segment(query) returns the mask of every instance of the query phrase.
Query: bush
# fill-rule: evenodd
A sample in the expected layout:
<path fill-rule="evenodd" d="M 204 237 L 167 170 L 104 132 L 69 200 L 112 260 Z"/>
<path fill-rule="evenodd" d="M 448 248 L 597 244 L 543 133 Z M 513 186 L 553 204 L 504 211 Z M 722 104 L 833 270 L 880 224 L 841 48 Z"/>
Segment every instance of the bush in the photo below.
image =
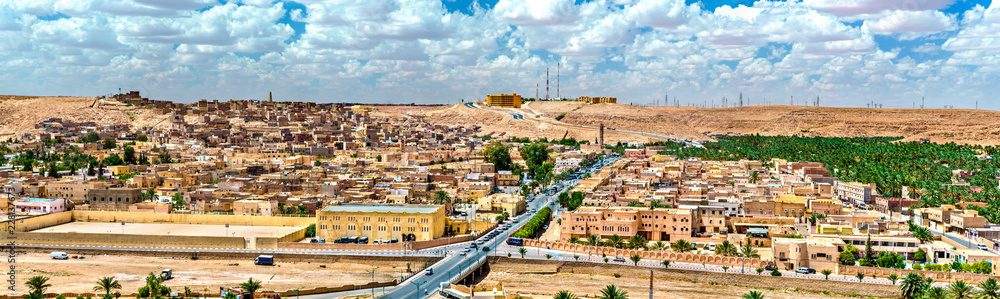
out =
<path fill-rule="evenodd" d="M 514 234 L 514 237 L 521 238 L 534 238 L 541 229 L 541 228 L 549 219 L 551 212 L 551 208 L 547 207 L 544 207 L 533 217 L 527 222 L 521 230 Z"/>
<path fill-rule="evenodd" d="M 305 232 L 305 237 L 315 237 L 316 233 L 316 224 L 310 224 L 307 228 Z"/>
<path fill-rule="evenodd" d="M 770 276 L 782 276 L 782 273 L 776 269 L 774 270 L 772 270 L 770 274 L 772 275 Z"/>
<path fill-rule="evenodd" d="M 556 117 L 554 118 L 558 121 L 564 118 L 566 114 L 567 113 L 562 113 L 560 114 Z"/>
<path fill-rule="evenodd" d="M 612 275 L 616 278 L 620 278 L 621 276 L 620 274 L 616 273 L 615 273 Z"/>

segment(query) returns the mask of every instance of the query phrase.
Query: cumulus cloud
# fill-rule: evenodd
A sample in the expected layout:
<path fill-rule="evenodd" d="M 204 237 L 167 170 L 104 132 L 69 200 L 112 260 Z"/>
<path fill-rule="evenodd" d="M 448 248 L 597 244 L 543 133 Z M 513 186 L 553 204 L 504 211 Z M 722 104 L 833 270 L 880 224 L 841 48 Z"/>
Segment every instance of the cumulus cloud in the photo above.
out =
<path fill-rule="evenodd" d="M 891 12 L 880 18 L 864 22 L 864 25 L 874 33 L 877 34 L 889 35 L 897 33 L 904 33 L 903 38 L 908 40 L 943 31 L 955 30 L 956 22 L 954 17 L 945 15 L 943 12 L 934 10 L 920 11 L 908 11 L 898 10 Z"/>

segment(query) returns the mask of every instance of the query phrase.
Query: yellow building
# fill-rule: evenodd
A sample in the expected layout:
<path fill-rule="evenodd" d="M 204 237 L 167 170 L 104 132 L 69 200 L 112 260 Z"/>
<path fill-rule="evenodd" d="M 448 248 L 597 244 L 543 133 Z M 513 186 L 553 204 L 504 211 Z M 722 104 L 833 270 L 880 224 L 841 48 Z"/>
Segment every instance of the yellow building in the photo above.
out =
<path fill-rule="evenodd" d="M 500 193 L 479 198 L 477 202 L 479 206 L 479 210 L 486 210 L 501 213 L 506 212 L 511 216 L 517 215 L 525 210 L 526 206 L 525 200 L 522 196 L 510 194 L 498 194 Z"/>
<path fill-rule="evenodd" d="M 578 98 L 578 101 L 584 102 L 592 104 L 605 103 L 615 103 L 617 102 L 617 98 L 613 97 L 592 97 L 582 96 Z"/>
<path fill-rule="evenodd" d="M 397 239 L 401 241 L 409 239 L 420 241 L 430 240 L 443 236 L 446 222 L 445 211 L 445 205 L 391 205 L 369 204 L 342 204 L 328 206 L 317 212 L 317 236 L 329 240 L 334 240 L 343 237 L 367 237 L 371 240 L 386 240 Z"/>
<path fill-rule="evenodd" d="M 516 108 L 520 108 L 522 101 L 521 96 L 514 94 L 507 95 L 503 94 L 499 95 L 488 95 L 486 100 L 486 104 L 492 106 L 501 107 Z"/>

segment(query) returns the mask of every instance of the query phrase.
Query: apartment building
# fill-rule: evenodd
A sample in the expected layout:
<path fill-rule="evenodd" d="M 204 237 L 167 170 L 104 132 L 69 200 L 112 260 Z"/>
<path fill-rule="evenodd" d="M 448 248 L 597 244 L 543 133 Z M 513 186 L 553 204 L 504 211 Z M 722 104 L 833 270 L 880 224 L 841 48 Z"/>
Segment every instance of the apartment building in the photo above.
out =
<path fill-rule="evenodd" d="M 245 199 L 232 202 L 232 208 L 234 215 L 266 216 L 272 216 L 279 211 L 277 211 L 278 202 L 269 200 L 259 200 Z"/>
<path fill-rule="evenodd" d="M 653 209 L 642 207 L 593 207 L 585 206 L 571 212 L 564 212 L 562 216 L 560 239 L 566 241 L 573 237 L 585 238 L 590 235 L 597 235 L 603 238 L 616 234 L 625 238 L 638 234 L 652 241 L 675 241 L 681 239 L 689 239 L 695 231 L 697 215 L 688 209 L 669 209 L 659 208 Z"/>
<path fill-rule="evenodd" d="M 949 221 L 950 227 L 949 231 L 952 231 L 964 234 L 971 229 L 985 228 L 987 223 L 985 217 L 980 216 L 977 210 L 963 210 L 959 213 L 955 213 L 951 215 Z"/>
<path fill-rule="evenodd" d="M 785 265 L 785 269 L 789 270 L 804 267 L 816 269 L 818 271 L 827 270 L 836 271 L 837 267 L 839 254 L 846 248 L 846 244 L 840 238 L 811 238 L 807 239 L 791 238 L 774 238 L 771 243 L 772 252 L 774 260 Z"/>
<path fill-rule="evenodd" d="M 499 95 L 488 95 L 486 100 L 486 104 L 492 106 L 498 107 L 517 108 L 521 108 L 522 99 L 520 95 L 514 94 L 506 95 L 508 94 L 501 94 Z"/>
<path fill-rule="evenodd" d="M 591 104 L 606 103 L 615 103 L 617 102 L 617 98 L 613 97 L 598 97 L 580 96 L 582 97 L 578 97 L 578 101 L 579 101 Z"/>
<path fill-rule="evenodd" d="M 483 197 L 480 197 L 477 201 L 479 208 L 479 210 L 495 212 L 499 213 L 506 212 L 511 216 L 517 215 L 524 211 L 526 207 L 526 202 L 523 196 L 518 195 L 498 193 Z"/>
<path fill-rule="evenodd" d="M 872 195 L 877 193 L 875 184 L 865 184 L 857 182 L 848 182 L 836 181 L 836 190 L 838 199 L 858 206 L 872 204 Z"/>
<path fill-rule="evenodd" d="M 445 216 L 445 205 L 408 205 L 356 204 L 341 204 L 328 206 L 317 212 L 317 236 L 330 240 L 338 239 L 342 237 L 367 237 L 373 240 L 385 240 L 398 239 L 402 241 L 410 240 L 419 241 L 431 240 L 443 236 L 447 220 Z"/>

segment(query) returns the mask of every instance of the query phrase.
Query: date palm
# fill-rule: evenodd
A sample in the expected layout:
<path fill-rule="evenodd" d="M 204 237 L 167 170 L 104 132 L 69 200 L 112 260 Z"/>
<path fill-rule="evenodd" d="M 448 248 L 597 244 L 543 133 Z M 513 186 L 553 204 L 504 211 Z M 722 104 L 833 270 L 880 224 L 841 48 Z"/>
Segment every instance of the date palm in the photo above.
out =
<path fill-rule="evenodd" d="M 252 279 L 254 278 L 249 278 L 248 281 L 240 284 L 240 288 L 244 291 L 249 293 L 251 299 L 252 298 L 253 298 L 254 293 L 262 287 L 261 281 L 257 280 Z"/>
<path fill-rule="evenodd" d="M 753 247 L 749 245 L 746 245 L 741 248 L 740 252 L 740 256 L 744 257 L 745 258 L 760 258 L 760 256 L 757 250 Z"/>
<path fill-rule="evenodd" d="M 632 254 L 634 255 L 630 256 L 630 260 L 633 261 L 635 266 L 637 266 L 638 262 L 642 260 L 641 256 L 638 254 Z"/>
<path fill-rule="evenodd" d="M 820 272 L 820 273 L 825 276 L 825 279 L 828 280 L 830 275 L 832 274 L 832 271 L 828 269 L 825 269 Z"/>
<path fill-rule="evenodd" d="M 889 274 L 887 277 L 892 283 L 894 286 L 899 278 L 899 277 L 897 274 L 893 273 L 894 274 Z"/>
<path fill-rule="evenodd" d="M 519 253 L 521 256 L 521 258 L 524 258 L 525 254 L 526 256 L 527 250 L 527 249 L 522 247 L 520 248 L 519 249 Z"/>
<path fill-rule="evenodd" d="M 601 290 L 601 294 L 596 298 L 605 299 L 628 299 L 627 291 L 619 288 L 612 284 L 613 285 L 608 285 L 603 289 Z"/>
<path fill-rule="evenodd" d="M 608 246 L 616 248 L 621 248 L 625 244 L 625 240 L 620 236 L 616 234 L 615 234 L 611 236 L 605 241 Z"/>
<path fill-rule="evenodd" d="M 632 249 L 647 249 L 647 246 L 648 240 L 640 235 L 634 235 L 628 239 L 628 247 Z"/>
<path fill-rule="evenodd" d="M 579 297 L 572 293 L 566 290 L 562 290 L 558 292 L 557 292 L 553 299 L 578 299 Z"/>
<path fill-rule="evenodd" d="M 968 285 L 964 280 L 957 280 L 948 285 L 948 290 L 954 299 L 966 299 L 971 298 L 973 290 L 972 286 Z"/>
<path fill-rule="evenodd" d="M 715 252 L 717 255 L 728 256 L 733 256 L 738 254 L 737 249 L 735 245 L 728 241 L 724 241 L 715 248 Z"/>
<path fill-rule="evenodd" d="M 903 299 L 912 299 L 919 298 L 921 294 L 924 289 L 926 283 L 923 276 L 916 273 L 910 272 L 905 275 L 900 283 L 901 295 Z"/>
<path fill-rule="evenodd" d="M 989 299 L 1000 299 L 1000 286 L 995 278 L 990 277 L 986 280 L 979 283 L 978 286 L 980 290 L 978 294 L 980 298 Z"/>
<path fill-rule="evenodd" d="M 694 250 L 694 246 L 689 242 L 683 239 L 681 239 L 671 244 L 671 248 L 673 251 L 682 253 Z"/>
<path fill-rule="evenodd" d="M 669 266 L 671 263 L 672 262 L 668 260 L 665 260 L 661 261 L 661 264 L 663 264 L 665 268 L 669 268 Z"/>
<path fill-rule="evenodd" d="M 742 296 L 743 299 L 762 299 L 765 297 L 764 296 L 761 292 L 757 291 L 750 291 Z"/>
<path fill-rule="evenodd" d="M 670 246 L 666 243 L 662 241 L 654 241 L 656 242 L 652 243 L 651 248 L 655 249 L 656 250 L 661 251 L 666 249 Z"/>
<path fill-rule="evenodd" d="M 112 276 L 102 277 L 92 289 L 96 292 L 104 291 L 106 296 L 110 296 L 112 291 L 116 289 L 120 290 L 122 287 L 120 283 Z"/>
<path fill-rule="evenodd" d="M 587 238 L 588 245 L 593 246 L 600 246 L 600 237 L 596 235 L 588 235 Z"/>
<path fill-rule="evenodd" d="M 48 288 L 53 285 L 49 284 L 48 285 L 49 277 L 41 276 L 35 276 L 28 279 L 25 283 L 29 290 L 29 293 L 40 294 L 38 295 L 43 295 Z"/>
<path fill-rule="evenodd" d="M 580 242 L 580 241 L 579 237 L 574 236 L 569 239 L 569 243 L 574 244 L 579 244 Z"/>

